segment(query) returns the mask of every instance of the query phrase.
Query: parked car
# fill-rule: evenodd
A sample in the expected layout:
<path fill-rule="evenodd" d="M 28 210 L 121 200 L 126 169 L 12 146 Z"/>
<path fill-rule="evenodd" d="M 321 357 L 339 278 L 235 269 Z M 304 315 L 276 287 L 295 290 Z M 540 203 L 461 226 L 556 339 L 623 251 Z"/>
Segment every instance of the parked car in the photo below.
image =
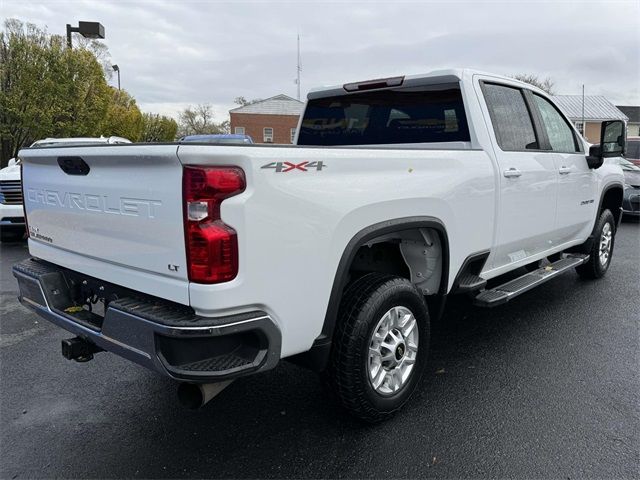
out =
<path fill-rule="evenodd" d="M 7 167 L 0 170 L 0 240 L 4 242 L 20 240 L 25 237 L 25 225 L 23 209 L 22 188 L 20 176 L 20 165 L 16 159 L 10 159 Z M 69 138 L 48 138 L 36 141 L 30 147 L 73 146 L 99 144 L 118 144 L 131 143 L 128 139 L 113 136 L 94 138 L 87 137 Z"/>
<path fill-rule="evenodd" d="M 627 148 L 625 158 L 636 165 L 640 166 L 640 137 L 634 136 L 627 138 Z"/>
<path fill-rule="evenodd" d="M 622 168 L 624 176 L 624 184 L 623 211 L 623 215 L 628 218 L 640 219 L 640 167 L 623 158 L 618 158 L 614 160 Z"/>
<path fill-rule="evenodd" d="M 84 362 L 105 349 L 181 382 L 178 398 L 187 406 L 201 406 L 233 379 L 272 368 L 286 358 L 321 372 L 345 408 L 359 418 L 372 423 L 389 417 L 409 399 L 426 367 L 431 323 L 457 295 L 472 296 L 479 307 L 498 306 L 565 272 L 575 271 L 586 280 L 604 277 L 611 263 L 617 226 L 621 217 L 624 177 L 619 165 L 603 160 L 620 156 L 624 149 L 624 122 L 610 121 L 604 124 L 601 145 L 589 147 L 549 95 L 531 85 L 505 77 L 466 70 L 444 70 L 428 74 L 351 83 L 310 91 L 300 125 L 296 147 L 170 144 L 21 150 L 31 258 L 14 266 L 22 303 L 75 336 L 62 342 L 64 357 Z M 514 279 L 514 270 L 549 257 L 550 263 Z"/>
<path fill-rule="evenodd" d="M 235 134 L 202 134 L 200 135 L 191 135 L 185 136 L 180 139 L 180 142 L 196 142 L 201 143 L 224 144 L 252 144 L 254 143 L 252 139 L 249 135 Z"/>
<path fill-rule="evenodd" d="M 24 238 L 25 230 L 20 177 L 20 166 L 14 157 L 9 160 L 7 167 L 0 169 L 0 239 L 2 242 L 19 240 Z"/>

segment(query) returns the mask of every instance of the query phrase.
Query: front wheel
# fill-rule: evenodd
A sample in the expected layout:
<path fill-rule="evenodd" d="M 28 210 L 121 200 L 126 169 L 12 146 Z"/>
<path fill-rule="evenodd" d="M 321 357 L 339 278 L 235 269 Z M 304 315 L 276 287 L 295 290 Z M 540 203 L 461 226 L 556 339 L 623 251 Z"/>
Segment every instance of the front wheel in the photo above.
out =
<path fill-rule="evenodd" d="M 346 291 L 341 303 L 329 368 L 327 373 L 329 381 L 343 406 L 359 419 L 372 423 L 383 420 L 399 409 L 409 398 L 417 386 L 425 367 L 428 355 L 429 337 L 429 317 L 426 302 L 421 294 L 411 282 L 404 278 L 388 275 L 373 273 L 356 280 Z"/>
<path fill-rule="evenodd" d="M 615 220 L 613 215 L 610 210 L 606 209 L 601 212 L 594 229 L 594 240 L 591 248 L 589 260 L 585 263 L 577 267 L 576 270 L 580 277 L 587 279 L 597 279 L 603 277 L 609 268 L 613 251 L 615 236 Z"/>

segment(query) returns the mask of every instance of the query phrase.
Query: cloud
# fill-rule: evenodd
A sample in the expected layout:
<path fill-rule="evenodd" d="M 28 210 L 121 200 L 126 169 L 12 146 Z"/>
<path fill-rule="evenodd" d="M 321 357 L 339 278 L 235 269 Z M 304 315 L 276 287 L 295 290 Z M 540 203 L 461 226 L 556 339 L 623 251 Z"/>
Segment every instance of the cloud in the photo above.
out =
<path fill-rule="evenodd" d="M 578 94 L 585 83 L 587 94 L 603 94 L 615 103 L 640 104 L 640 5 L 637 1 L 545 2 L 460 2 L 336 2 L 260 2 L 88 1 L 31 2 L 4 0 L 3 15 L 47 26 L 52 33 L 63 33 L 65 24 L 87 19 L 104 23 L 112 59 L 121 67 L 122 84 L 146 110 L 175 114 L 187 104 L 213 103 L 218 118 L 225 116 L 235 97 L 264 98 L 280 93 L 296 95 L 296 36 L 299 31 L 302 39 L 303 93 L 312 87 L 398 74 L 418 73 L 444 67 L 472 67 L 503 74 L 532 73 L 555 80 L 557 93 Z"/>

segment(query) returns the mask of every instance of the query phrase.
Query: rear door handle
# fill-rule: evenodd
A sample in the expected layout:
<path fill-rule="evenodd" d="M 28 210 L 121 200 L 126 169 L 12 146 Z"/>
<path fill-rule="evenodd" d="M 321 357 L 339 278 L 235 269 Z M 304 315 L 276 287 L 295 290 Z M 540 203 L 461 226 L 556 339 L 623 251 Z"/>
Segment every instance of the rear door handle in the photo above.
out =
<path fill-rule="evenodd" d="M 515 168 L 508 168 L 510 169 L 504 171 L 503 173 L 505 177 L 510 178 L 520 177 L 522 175 L 521 171 Z"/>
<path fill-rule="evenodd" d="M 571 171 L 571 167 L 561 166 L 559 169 L 559 174 L 561 175 L 565 175 L 570 173 Z"/>

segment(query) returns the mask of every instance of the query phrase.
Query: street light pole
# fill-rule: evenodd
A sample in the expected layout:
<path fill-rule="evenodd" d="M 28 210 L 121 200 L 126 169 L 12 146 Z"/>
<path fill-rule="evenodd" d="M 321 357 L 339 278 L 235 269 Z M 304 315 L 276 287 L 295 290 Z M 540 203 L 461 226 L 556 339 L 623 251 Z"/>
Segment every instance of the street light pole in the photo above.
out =
<path fill-rule="evenodd" d="M 66 24 L 66 30 L 67 42 L 67 46 L 70 50 L 72 47 L 72 32 L 73 30 L 70 24 Z"/>
<path fill-rule="evenodd" d="M 120 69 L 118 65 L 117 64 L 113 64 L 115 65 L 112 65 L 112 69 L 116 72 L 117 72 L 118 82 L 118 90 L 121 90 L 120 79 Z"/>
<path fill-rule="evenodd" d="M 73 27 L 69 24 L 66 24 L 66 28 L 67 44 L 68 48 L 72 49 L 72 33 L 76 32 L 81 34 L 84 38 L 99 39 L 105 39 L 105 30 L 103 25 L 98 22 L 90 22 L 80 21 L 78 27 Z"/>

